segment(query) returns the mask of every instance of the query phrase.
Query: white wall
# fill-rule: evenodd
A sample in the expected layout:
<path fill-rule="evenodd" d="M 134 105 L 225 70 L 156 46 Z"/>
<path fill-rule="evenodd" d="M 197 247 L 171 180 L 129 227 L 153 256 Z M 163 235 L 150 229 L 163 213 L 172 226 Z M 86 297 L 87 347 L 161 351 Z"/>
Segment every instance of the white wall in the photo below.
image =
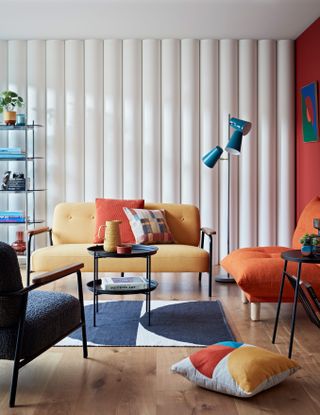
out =
<path fill-rule="evenodd" d="M 59 202 L 92 200 L 96 197 L 143 198 L 150 201 L 194 203 L 200 207 L 202 215 L 202 225 L 218 229 L 217 251 L 220 258 L 226 254 L 226 233 L 227 173 L 226 162 L 220 161 L 213 171 L 205 168 L 200 161 L 201 156 L 217 144 L 224 146 L 228 139 L 227 113 L 250 120 L 253 124 L 252 131 L 243 140 L 243 152 L 239 159 L 232 159 L 231 247 L 281 243 L 289 245 L 293 224 L 293 209 L 288 209 L 287 226 L 282 226 L 285 209 L 294 206 L 294 185 L 292 176 L 294 143 L 293 126 L 293 49 L 291 41 L 202 40 L 192 39 L 139 40 L 135 39 L 113 40 L 95 40 L 1 41 L 1 69 L 3 86 L 8 84 L 27 100 L 28 121 L 45 122 L 45 127 L 36 146 L 40 155 L 47 155 L 46 169 L 37 164 L 40 186 L 46 184 L 48 194 L 37 205 L 41 215 L 47 214 L 47 222 L 51 223 L 53 207 Z M 22 50 L 24 59 L 22 64 L 12 58 L 19 55 Z"/>

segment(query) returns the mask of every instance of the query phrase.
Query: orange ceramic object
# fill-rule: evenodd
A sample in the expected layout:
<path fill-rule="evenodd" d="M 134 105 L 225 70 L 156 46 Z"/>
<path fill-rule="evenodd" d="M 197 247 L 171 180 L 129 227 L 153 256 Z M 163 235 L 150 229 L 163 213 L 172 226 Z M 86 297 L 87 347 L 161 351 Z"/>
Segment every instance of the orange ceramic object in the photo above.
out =
<path fill-rule="evenodd" d="M 130 245 L 121 245 L 117 246 L 117 253 L 120 254 L 130 254 L 132 250 L 132 246 Z"/>

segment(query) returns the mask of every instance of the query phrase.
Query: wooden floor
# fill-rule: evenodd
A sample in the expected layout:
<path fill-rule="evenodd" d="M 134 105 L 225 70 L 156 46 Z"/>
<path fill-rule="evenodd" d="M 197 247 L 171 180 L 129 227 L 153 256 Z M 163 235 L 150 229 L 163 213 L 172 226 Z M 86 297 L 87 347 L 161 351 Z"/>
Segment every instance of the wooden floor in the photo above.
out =
<path fill-rule="evenodd" d="M 89 357 L 86 361 L 81 355 L 81 348 L 52 348 L 21 370 L 18 384 L 17 407 L 11 410 L 7 406 L 9 389 L 11 378 L 12 362 L 0 361 L 0 414 L 43 415 L 86 415 L 90 414 L 147 415 L 194 415 L 199 414 L 232 415 L 285 414 L 296 415 L 320 415 L 320 331 L 309 322 L 302 309 L 298 310 L 293 357 L 303 367 L 296 374 L 278 386 L 251 399 L 238 399 L 205 390 L 195 386 L 180 376 L 170 373 L 170 366 L 195 350 L 191 348 L 127 348 L 103 347 L 89 348 Z M 215 283 L 213 299 L 218 298 L 222 301 L 229 322 L 238 340 L 258 345 L 285 354 L 287 354 L 291 305 L 284 305 L 280 324 L 277 346 L 270 344 L 275 313 L 275 304 L 262 305 L 262 322 L 251 322 L 249 316 L 249 306 L 241 303 L 239 290 L 235 284 L 221 284 Z M 202 286 L 198 284 L 197 274 L 158 274 L 159 287 L 153 294 L 153 299 L 207 300 L 207 278 L 204 274 Z M 50 285 L 53 290 L 66 290 L 76 292 L 75 277 L 70 276 L 65 281 Z M 85 289 L 85 296 L 90 299 L 92 294 Z M 92 279 L 90 274 L 84 274 L 84 280 Z"/>

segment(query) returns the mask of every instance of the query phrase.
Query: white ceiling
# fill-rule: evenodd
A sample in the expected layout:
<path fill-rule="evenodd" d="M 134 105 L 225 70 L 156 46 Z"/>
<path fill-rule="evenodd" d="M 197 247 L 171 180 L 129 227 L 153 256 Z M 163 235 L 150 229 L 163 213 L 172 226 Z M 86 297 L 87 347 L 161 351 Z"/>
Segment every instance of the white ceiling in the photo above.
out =
<path fill-rule="evenodd" d="M 320 16 L 320 0 L 53 0 L 0 0 L 0 8 L 1 22 L 0 39 L 77 39 L 100 38 L 240 38 L 255 38 L 294 39 L 301 33 L 315 20 Z"/>

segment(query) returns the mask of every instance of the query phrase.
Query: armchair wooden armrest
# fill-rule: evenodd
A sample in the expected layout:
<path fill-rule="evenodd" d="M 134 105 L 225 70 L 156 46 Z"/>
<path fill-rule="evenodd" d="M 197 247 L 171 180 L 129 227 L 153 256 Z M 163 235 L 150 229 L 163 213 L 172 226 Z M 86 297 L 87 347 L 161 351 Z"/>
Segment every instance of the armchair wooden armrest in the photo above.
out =
<path fill-rule="evenodd" d="M 65 267 L 56 269 L 53 270 L 39 275 L 35 277 L 32 279 L 32 283 L 37 286 L 43 285 L 54 281 L 59 279 L 76 272 L 81 270 L 80 269 L 84 267 L 84 263 L 76 263 Z"/>
<path fill-rule="evenodd" d="M 43 233 L 47 232 L 51 232 L 52 230 L 52 228 L 47 227 L 43 227 L 41 228 L 30 230 L 28 231 L 28 235 L 31 236 L 32 236 Z"/>
<path fill-rule="evenodd" d="M 50 271 L 39 275 L 33 278 L 32 281 L 33 284 L 21 289 L 17 291 L 7 292 L 0 292 L 0 298 L 5 298 L 19 296 L 26 294 L 31 291 L 41 286 L 49 283 L 69 275 L 73 273 L 79 273 L 80 269 L 85 265 L 82 263 L 76 263 L 68 266 Z"/>

